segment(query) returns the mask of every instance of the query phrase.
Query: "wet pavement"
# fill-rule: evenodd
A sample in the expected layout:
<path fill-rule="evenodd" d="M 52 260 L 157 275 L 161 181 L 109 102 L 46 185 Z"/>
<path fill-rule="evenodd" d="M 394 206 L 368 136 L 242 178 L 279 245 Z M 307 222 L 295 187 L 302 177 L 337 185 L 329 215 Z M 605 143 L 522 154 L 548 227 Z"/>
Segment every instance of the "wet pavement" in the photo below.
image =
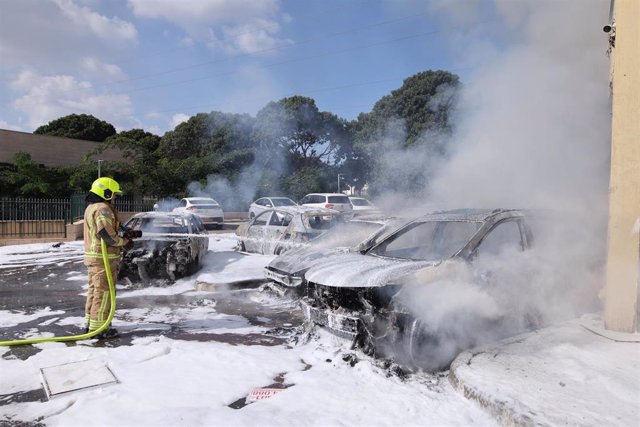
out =
<path fill-rule="evenodd" d="M 304 318 L 295 301 L 276 296 L 264 288 L 259 279 L 221 286 L 199 282 L 193 290 L 173 295 L 140 295 L 140 288 L 117 290 L 117 309 L 113 324 L 120 336 L 107 340 L 94 339 L 75 342 L 65 342 L 65 346 L 87 345 L 98 347 L 131 346 L 136 338 L 163 336 L 174 340 L 223 342 L 233 345 L 285 346 L 300 333 Z M 0 309 L 21 315 L 22 322 L 17 323 L 7 319 L 0 323 L 0 342 L 28 337 L 77 335 L 84 332 L 84 313 L 86 278 L 86 269 L 81 260 L 68 260 L 63 262 L 41 265 L 19 266 L 0 269 Z M 0 407 L 19 402 L 45 401 L 47 397 L 43 389 L 0 395 Z M 35 345 L 14 346 L 1 358 L 26 360 L 42 350 Z"/>

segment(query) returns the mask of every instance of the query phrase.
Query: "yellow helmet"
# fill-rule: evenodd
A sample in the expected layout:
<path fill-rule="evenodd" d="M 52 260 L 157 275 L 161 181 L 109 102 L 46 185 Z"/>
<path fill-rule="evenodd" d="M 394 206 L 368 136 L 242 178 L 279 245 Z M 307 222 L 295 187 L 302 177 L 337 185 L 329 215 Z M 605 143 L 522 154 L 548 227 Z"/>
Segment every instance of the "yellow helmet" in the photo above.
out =
<path fill-rule="evenodd" d="M 90 192 L 91 192 L 106 200 L 112 200 L 115 193 L 122 194 L 119 184 L 111 178 L 106 177 L 102 177 L 95 180 L 92 185 Z"/>

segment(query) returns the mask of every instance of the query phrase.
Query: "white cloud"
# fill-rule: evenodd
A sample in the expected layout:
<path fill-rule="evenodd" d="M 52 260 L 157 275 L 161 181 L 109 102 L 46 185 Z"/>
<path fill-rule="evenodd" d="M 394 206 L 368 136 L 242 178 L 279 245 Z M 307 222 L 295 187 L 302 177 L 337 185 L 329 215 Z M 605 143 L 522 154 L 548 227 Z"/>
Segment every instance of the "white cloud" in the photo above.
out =
<path fill-rule="evenodd" d="M 122 70 L 118 65 L 105 63 L 98 59 L 94 57 L 85 57 L 82 61 L 82 68 L 92 73 L 97 74 L 102 74 L 106 76 L 111 78 L 122 79 L 126 77 L 125 73 Z"/>
<path fill-rule="evenodd" d="M 129 96 L 124 94 L 96 94 L 91 84 L 85 81 L 78 81 L 75 77 L 66 75 L 43 76 L 30 71 L 24 71 L 10 84 L 13 89 L 24 94 L 13 101 L 12 105 L 14 109 L 25 114 L 29 125 L 34 129 L 55 119 L 71 114 L 91 114 L 100 119 L 112 123 L 117 129 L 128 128 L 138 123 L 131 116 L 133 109 Z"/>
<path fill-rule="evenodd" d="M 122 55 L 122 48 L 133 46 L 137 43 L 137 31 L 134 25 L 117 17 L 106 17 L 86 5 L 79 5 L 71 0 L 22 0 L 18 1 L 3 1 L 1 7 L 2 18 L 0 26 L 0 52 L 3 67 L 22 67 L 27 64 L 49 70 L 56 69 L 73 69 L 80 65 L 78 61 L 87 56 L 104 58 L 115 53 Z"/>
<path fill-rule="evenodd" d="M 190 116 L 187 115 L 182 113 L 178 113 L 173 115 L 170 121 L 170 125 L 171 129 L 175 128 L 178 125 L 189 120 Z"/>
<path fill-rule="evenodd" d="M 213 48 L 221 49 L 230 52 L 251 53 L 272 48 L 277 45 L 290 43 L 290 41 L 278 38 L 277 34 L 280 30 L 279 19 L 286 23 L 290 18 L 286 15 L 279 16 L 280 2 L 276 0 L 187 0 L 180 1 L 165 0 L 128 0 L 135 16 L 164 20 L 173 24 L 184 30 L 190 37 Z"/>
<path fill-rule="evenodd" d="M 92 32 L 102 39 L 112 41 L 132 41 L 137 39 L 137 32 L 134 25 L 117 17 L 108 18 L 93 11 L 87 7 L 77 5 L 71 0 L 54 0 L 57 5 L 65 16 L 71 20 L 75 25 L 88 28 Z"/>

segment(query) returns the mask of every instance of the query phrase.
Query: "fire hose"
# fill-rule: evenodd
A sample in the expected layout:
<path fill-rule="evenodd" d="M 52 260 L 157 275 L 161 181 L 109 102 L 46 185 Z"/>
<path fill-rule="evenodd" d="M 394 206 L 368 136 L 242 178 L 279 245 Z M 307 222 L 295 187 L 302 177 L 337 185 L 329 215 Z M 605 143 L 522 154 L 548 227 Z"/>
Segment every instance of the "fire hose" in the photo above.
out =
<path fill-rule="evenodd" d="M 104 240 L 101 240 L 101 251 L 109 286 L 109 294 L 111 305 L 108 317 L 105 323 L 97 329 L 80 335 L 62 336 L 44 337 L 4 341 L 0 341 L 0 346 L 13 346 L 34 344 L 48 342 L 58 342 L 77 341 L 91 338 L 101 333 L 109 327 L 114 316 L 116 303 L 115 292 L 115 287 L 109 262 L 107 252 L 107 246 Z"/>

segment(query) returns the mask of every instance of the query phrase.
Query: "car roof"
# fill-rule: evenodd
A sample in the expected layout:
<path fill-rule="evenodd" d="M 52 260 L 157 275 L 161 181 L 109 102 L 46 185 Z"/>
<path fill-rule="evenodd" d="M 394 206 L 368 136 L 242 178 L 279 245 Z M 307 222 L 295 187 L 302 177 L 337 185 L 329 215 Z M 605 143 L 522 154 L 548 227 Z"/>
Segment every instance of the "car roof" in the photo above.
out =
<path fill-rule="evenodd" d="M 495 216 L 514 217 L 520 217 L 524 216 L 521 210 L 513 209 L 478 209 L 467 208 L 463 209 L 445 210 L 431 212 L 417 218 L 416 221 L 435 221 L 439 220 L 460 221 L 485 221 Z"/>
<path fill-rule="evenodd" d="M 331 196 L 343 196 L 347 197 L 345 194 L 341 193 L 310 193 L 305 196 L 305 197 L 309 195 L 314 195 Z"/>
<path fill-rule="evenodd" d="M 255 200 L 266 199 L 284 199 L 293 200 L 288 197 L 284 196 L 264 196 L 257 199 Z"/>
<path fill-rule="evenodd" d="M 331 209 L 308 206 L 297 206 L 287 206 L 272 208 L 265 210 L 265 212 L 276 211 L 281 211 L 292 214 L 312 214 L 333 215 L 338 214 L 341 212 Z M 263 216 L 263 213 L 259 214 Z"/>
<path fill-rule="evenodd" d="M 184 200 L 189 200 L 187 201 L 196 200 L 214 200 L 213 198 L 209 197 L 188 197 L 186 198 L 181 199 Z"/>
<path fill-rule="evenodd" d="M 186 212 L 167 212 L 150 211 L 146 212 L 141 212 L 136 214 L 131 217 L 131 219 L 136 218 L 174 218 L 178 217 L 183 218 L 190 218 L 195 216 L 194 214 Z"/>

